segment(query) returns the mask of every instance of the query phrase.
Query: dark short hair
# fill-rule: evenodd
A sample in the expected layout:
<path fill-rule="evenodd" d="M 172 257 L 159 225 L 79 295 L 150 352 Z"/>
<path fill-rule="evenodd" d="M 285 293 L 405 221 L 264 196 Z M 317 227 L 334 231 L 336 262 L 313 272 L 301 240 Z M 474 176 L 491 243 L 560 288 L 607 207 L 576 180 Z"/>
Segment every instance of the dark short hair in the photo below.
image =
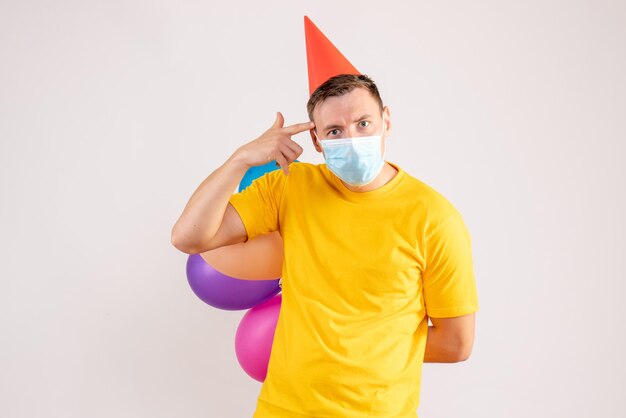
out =
<path fill-rule="evenodd" d="M 340 74 L 330 78 L 320 85 L 312 94 L 307 104 L 307 110 L 310 121 L 314 120 L 312 116 L 315 108 L 318 104 L 330 97 L 343 95 L 351 91 L 356 88 L 364 88 L 368 90 L 373 98 L 378 102 L 381 113 L 383 109 L 383 103 L 376 85 L 373 80 L 366 75 L 362 74 Z"/>

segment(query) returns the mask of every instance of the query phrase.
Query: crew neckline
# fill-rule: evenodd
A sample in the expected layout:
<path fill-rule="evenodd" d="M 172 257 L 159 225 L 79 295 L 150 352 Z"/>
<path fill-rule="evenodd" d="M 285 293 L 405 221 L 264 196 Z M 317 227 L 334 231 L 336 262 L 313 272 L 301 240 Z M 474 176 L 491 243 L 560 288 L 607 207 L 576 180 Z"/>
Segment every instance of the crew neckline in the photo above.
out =
<path fill-rule="evenodd" d="M 396 188 L 406 175 L 405 171 L 395 163 L 385 160 L 389 164 L 397 170 L 397 172 L 394 177 L 390 179 L 387 183 L 373 190 L 362 192 L 356 192 L 349 189 L 344 185 L 340 178 L 330 171 L 325 163 L 322 164 L 326 177 L 331 179 L 331 180 L 340 194 L 349 200 L 354 201 L 358 201 L 369 200 L 373 198 L 377 198 Z"/>

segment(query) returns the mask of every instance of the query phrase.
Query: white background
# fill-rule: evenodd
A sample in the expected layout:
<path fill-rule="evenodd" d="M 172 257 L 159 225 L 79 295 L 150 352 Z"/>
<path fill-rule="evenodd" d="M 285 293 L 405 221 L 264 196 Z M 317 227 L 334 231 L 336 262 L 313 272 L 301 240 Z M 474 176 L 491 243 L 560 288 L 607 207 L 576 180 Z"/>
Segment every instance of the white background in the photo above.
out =
<path fill-rule="evenodd" d="M 474 348 L 469 361 L 453 364 L 424 364 L 419 418 L 625 417 L 622 398 L 626 380 L 624 324 L 625 259 L 626 43 L 626 4 L 622 1 L 341 1 L 73 1 L 1 1 L 0 6 L 0 417 L 251 417 L 261 384 L 244 374 L 234 354 L 234 334 L 244 311 L 220 311 L 205 304 L 192 293 L 185 276 L 186 255 L 170 245 L 170 231 L 195 188 L 239 146 L 259 136 L 282 110 L 286 124 L 306 121 L 307 81 L 303 18 L 307 14 L 358 69 L 376 80 L 394 125 L 385 157 L 445 195 L 461 212 L 471 233 L 480 306 Z M 323 163 L 306 133 L 294 137 L 305 149 L 300 161 Z"/>

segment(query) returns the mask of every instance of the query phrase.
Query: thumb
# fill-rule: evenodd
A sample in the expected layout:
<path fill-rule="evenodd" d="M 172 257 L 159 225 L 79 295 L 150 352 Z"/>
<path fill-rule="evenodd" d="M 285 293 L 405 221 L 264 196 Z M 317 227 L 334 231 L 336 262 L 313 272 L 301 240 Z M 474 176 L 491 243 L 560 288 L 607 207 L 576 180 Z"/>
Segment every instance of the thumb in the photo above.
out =
<path fill-rule="evenodd" d="M 281 112 L 277 112 L 276 120 L 272 126 L 274 128 L 282 128 L 284 123 L 284 119 L 282 114 Z"/>

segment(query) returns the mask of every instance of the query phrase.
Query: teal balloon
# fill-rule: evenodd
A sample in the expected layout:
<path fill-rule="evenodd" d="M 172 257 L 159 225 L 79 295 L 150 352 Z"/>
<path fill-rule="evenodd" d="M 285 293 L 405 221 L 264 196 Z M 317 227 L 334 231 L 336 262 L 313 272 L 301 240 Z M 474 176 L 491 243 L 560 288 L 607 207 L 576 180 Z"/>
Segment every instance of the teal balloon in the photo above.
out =
<path fill-rule="evenodd" d="M 251 184 L 253 180 L 269 172 L 276 170 L 281 169 L 280 165 L 277 165 L 275 160 L 263 165 L 250 167 L 244 175 L 240 183 L 238 188 L 238 192 L 241 192 Z M 299 162 L 297 159 L 293 162 Z"/>

